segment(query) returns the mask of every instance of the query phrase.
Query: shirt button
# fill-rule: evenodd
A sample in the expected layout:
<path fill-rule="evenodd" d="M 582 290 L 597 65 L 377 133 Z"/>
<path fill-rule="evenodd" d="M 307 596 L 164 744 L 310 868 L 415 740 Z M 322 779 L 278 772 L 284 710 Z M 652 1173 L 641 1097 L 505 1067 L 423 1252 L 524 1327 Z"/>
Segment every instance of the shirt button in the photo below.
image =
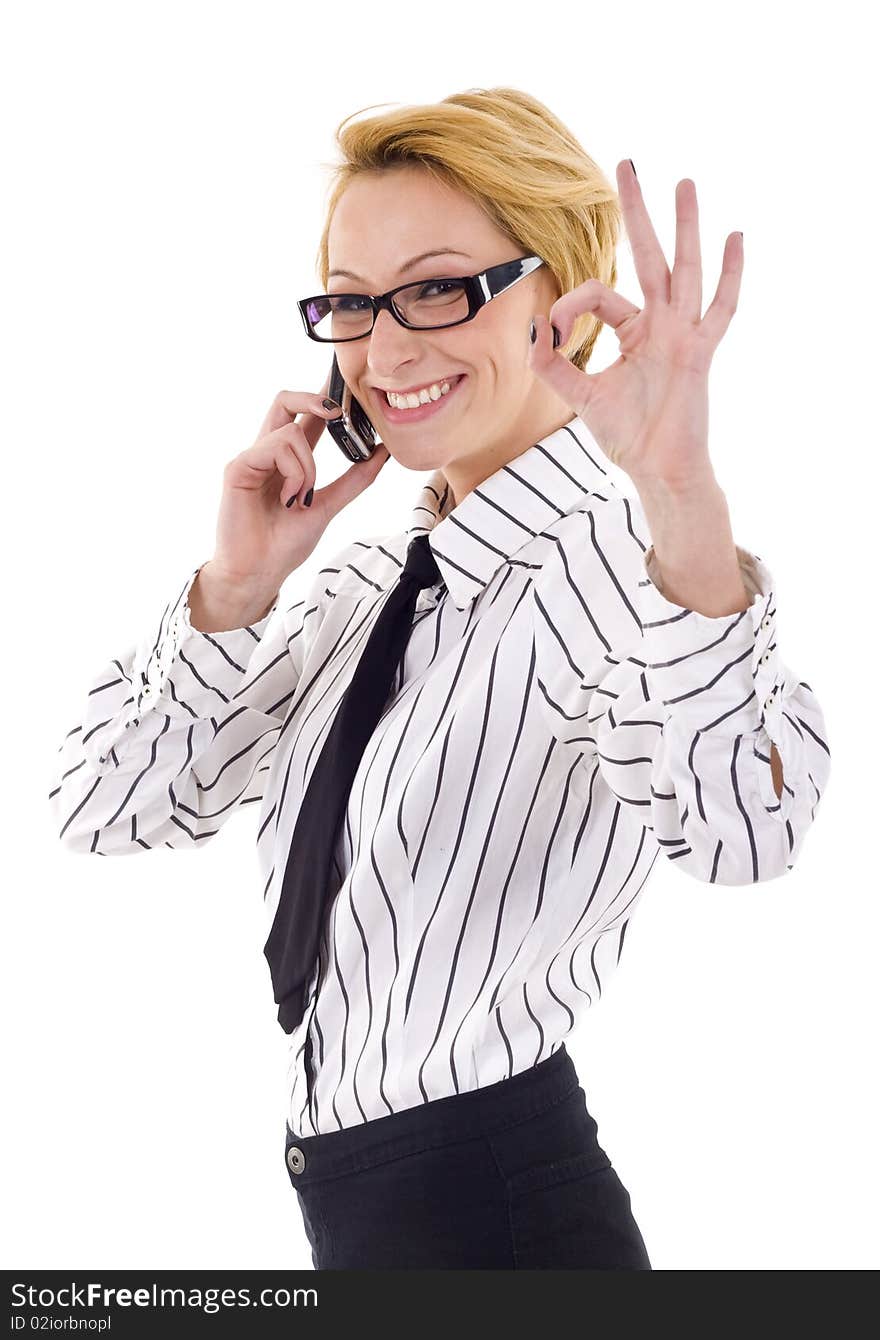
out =
<path fill-rule="evenodd" d="M 291 1171 L 296 1174 L 302 1173 L 305 1166 L 305 1158 L 301 1149 L 296 1146 L 291 1146 L 287 1153 L 287 1164 Z"/>
<path fill-rule="evenodd" d="M 762 621 L 761 628 L 766 628 L 770 626 L 771 620 L 770 616 L 766 616 Z"/>

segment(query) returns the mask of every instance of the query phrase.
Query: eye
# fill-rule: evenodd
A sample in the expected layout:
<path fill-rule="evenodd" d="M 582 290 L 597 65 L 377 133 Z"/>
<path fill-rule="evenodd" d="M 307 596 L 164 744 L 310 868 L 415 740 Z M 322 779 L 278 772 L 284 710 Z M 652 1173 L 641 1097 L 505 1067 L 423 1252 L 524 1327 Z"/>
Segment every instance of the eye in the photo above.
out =
<path fill-rule="evenodd" d="M 420 296 L 432 296 L 430 292 L 432 289 L 435 295 L 440 295 L 454 291 L 461 287 L 460 281 L 452 280 L 439 280 L 435 281 L 428 281 L 424 284 L 420 286 Z"/>
<path fill-rule="evenodd" d="M 331 310 L 338 311 L 349 311 L 353 312 L 362 311 L 370 307 L 369 300 L 362 295 L 342 294 L 344 295 L 328 295 L 330 299 Z"/>

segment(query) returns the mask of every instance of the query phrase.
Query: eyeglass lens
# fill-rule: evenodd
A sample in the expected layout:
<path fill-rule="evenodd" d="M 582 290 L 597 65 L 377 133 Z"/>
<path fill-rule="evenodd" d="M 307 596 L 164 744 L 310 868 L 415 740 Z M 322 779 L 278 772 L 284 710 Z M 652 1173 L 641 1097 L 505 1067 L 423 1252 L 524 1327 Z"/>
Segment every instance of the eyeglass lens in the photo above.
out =
<path fill-rule="evenodd" d="M 399 291 L 392 300 L 401 316 L 412 326 L 428 328 L 454 324 L 469 315 L 469 305 L 466 286 L 456 279 L 436 279 L 412 284 Z M 309 321 L 314 332 L 323 339 L 341 340 L 359 337 L 369 332 L 373 323 L 372 304 L 362 295 L 340 294 L 323 296 L 312 300 L 308 306 Z"/>

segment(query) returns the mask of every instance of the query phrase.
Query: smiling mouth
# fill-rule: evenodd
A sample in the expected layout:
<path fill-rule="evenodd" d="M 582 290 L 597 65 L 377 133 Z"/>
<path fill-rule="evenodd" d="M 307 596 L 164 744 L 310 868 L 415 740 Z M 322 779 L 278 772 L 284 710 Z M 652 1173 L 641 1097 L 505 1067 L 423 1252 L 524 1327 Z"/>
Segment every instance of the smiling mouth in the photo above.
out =
<path fill-rule="evenodd" d="M 438 385 L 448 382 L 449 390 L 440 394 L 436 400 L 429 399 L 415 406 L 402 408 L 391 404 L 384 389 L 376 387 L 371 388 L 371 394 L 376 397 L 377 406 L 389 423 L 402 427 L 409 423 L 415 424 L 423 422 L 442 411 L 443 405 L 455 396 L 460 388 L 467 379 L 467 374 L 458 374 L 453 378 L 444 378 Z"/>
<path fill-rule="evenodd" d="M 449 391 L 440 394 L 439 398 L 450 393 L 463 378 L 466 374 L 455 374 L 435 379 L 430 383 L 420 385 L 419 387 L 404 391 L 398 391 L 380 387 L 374 388 L 392 409 L 398 406 L 392 406 L 388 397 L 392 394 L 401 398 L 411 395 L 419 395 L 423 391 L 429 391 L 431 387 L 435 385 L 439 388 L 445 384 L 449 385 Z M 437 403 L 429 395 L 429 399 L 420 403 L 426 405 L 430 403 Z M 419 406 L 412 406 L 413 410 Z"/>

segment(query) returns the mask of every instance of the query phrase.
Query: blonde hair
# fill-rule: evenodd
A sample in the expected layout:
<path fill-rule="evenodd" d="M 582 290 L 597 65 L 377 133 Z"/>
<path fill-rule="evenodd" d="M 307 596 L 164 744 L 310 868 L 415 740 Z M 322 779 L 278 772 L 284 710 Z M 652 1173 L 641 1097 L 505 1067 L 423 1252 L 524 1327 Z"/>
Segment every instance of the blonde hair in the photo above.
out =
<path fill-rule="evenodd" d="M 469 89 L 435 103 L 405 106 L 347 125 L 358 111 L 339 122 L 334 135 L 343 161 L 321 165 L 333 169 L 326 219 L 317 254 L 317 273 L 325 291 L 329 281 L 328 233 L 336 205 L 349 183 L 361 173 L 405 165 L 418 165 L 475 200 L 518 249 L 542 257 L 561 295 L 593 276 L 612 289 L 617 281 L 616 248 L 623 220 L 617 193 L 571 132 L 547 107 L 525 92 L 509 87 Z M 592 313 L 579 316 L 563 352 L 583 371 L 603 324 Z"/>

